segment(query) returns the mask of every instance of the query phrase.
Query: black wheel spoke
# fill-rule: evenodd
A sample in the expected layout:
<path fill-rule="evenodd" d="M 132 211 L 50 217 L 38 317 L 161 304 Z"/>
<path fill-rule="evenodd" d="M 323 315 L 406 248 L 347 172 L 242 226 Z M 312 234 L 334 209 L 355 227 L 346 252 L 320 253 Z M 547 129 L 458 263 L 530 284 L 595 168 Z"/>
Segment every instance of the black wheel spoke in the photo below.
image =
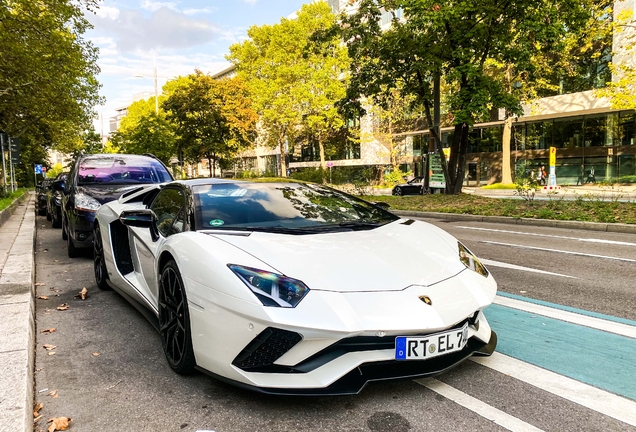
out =
<path fill-rule="evenodd" d="M 186 356 L 188 339 L 189 338 L 186 320 L 187 316 L 185 298 L 181 281 L 177 272 L 172 267 L 168 266 L 164 270 L 161 277 L 161 288 L 159 296 L 159 323 L 166 356 L 173 367 L 178 367 L 179 365 Z"/>

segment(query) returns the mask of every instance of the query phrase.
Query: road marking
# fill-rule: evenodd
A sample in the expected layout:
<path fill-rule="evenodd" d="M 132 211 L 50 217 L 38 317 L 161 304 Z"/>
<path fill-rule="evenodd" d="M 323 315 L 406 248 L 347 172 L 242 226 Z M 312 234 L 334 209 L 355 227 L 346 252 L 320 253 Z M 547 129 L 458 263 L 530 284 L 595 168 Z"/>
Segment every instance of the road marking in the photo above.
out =
<path fill-rule="evenodd" d="M 627 399 L 575 380 L 496 352 L 491 357 L 471 357 L 472 361 L 532 385 L 555 395 L 571 401 L 590 409 L 636 427 L 636 403 Z"/>
<path fill-rule="evenodd" d="M 636 339 L 636 327 L 602 319 L 553 308 L 528 302 L 497 295 L 493 303 L 500 305 L 556 319 L 567 322 L 592 328 Z"/>
<path fill-rule="evenodd" d="M 508 414 L 446 384 L 433 378 L 416 379 L 415 382 L 470 410 L 487 419 L 511 431 L 528 432 L 541 432 L 542 430 L 534 426 Z"/>
<path fill-rule="evenodd" d="M 463 226 L 457 226 L 457 228 L 472 230 L 495 232 L 514 234 L 531 236 L 542 237 L 565 239 L 586 242 L 599 243 L 617 245 L 632 246 L 636 247 L 636 243 L 618 241 L 599 239 L 589 238 L 581 238 L 565 236 L 554 235 L 535 233 L 521 232 L 508 230 L 504 230 L 484 228 Z"/>
<path fill-rule="evenodd" d="M 502 262 L 479 258 L 482 263 L 487 266 L 504 268 L 523 271 L 536 273 L 555 276 L 575 279 L 579 279 L 578 278 L 571 276 L 550 272 L 516 265 Z"/>
<path fill-rule="evenodd" d="M 512 247 L 535 250 L 550 252 L 560 253 L 573 255 L 605 259 L 615 260 L 629 262 L 636 262 L 636 260 L 634 259 L 615 257 L 600 255 L 569 251 L 529 246 L 497 242 L 489 241 L 480 241 L 480 243 L 489 244 Z"/>

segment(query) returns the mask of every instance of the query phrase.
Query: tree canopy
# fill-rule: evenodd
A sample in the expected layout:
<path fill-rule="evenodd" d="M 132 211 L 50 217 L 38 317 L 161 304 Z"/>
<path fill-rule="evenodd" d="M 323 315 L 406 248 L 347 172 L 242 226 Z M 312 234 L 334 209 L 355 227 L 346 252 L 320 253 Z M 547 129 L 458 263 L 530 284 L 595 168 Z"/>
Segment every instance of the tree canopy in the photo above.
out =
<path fill-rule="evenodd" d="M 348 64 L 347 51 L 336 34 L 321 40 L 311 39 L 314 33 L 332 27 L 336 22 L 336 17 L 326 2 L 316 2 L 303 5 L 295 18 L 285 18 L 276 24 L 249 27 L 248 40 L 231 46 L 228 60 L 237 66 L 238 76 L 244 79 L 252 93 L 266 142 L 273 147 L 279 147 L 281 151 L 281 175 L 286 176 L 286 154 L 289 146 L 293 145 L 296 137 L 310 133 L 315 136 L 319 144 L 322 164 L 325 169 L 324 138 L 329 132 L 343 127 L 344 120 L 335 106 L 336 102 L 345 96 Z"/>
<path fill-rule="evenodd" d="M 188 80 L 176 86 L 172 92 L 161 105 L 167 111 L 167 120 L 173 122 L 176 128 L 177 146 L 180 152 L 189 160 L 208 159 L 211 177 L 215 175 L 216 162 L 229 160 L 237 152 L 253 144 L 256 137 L 256 123 L 258 119 L 257 113 L 251 108 L 252 103 L 247 88 L 239 77 L 217 80 L 197 70 L 194 74 L 187 76 Z"/>
<path fill-rule="evenodd" d="M 23 162 L 25 166 L 37 161 L 42 161 L 44 151 L 26 148 L 30 146 L 53 147 L 70 152 L 83 142 L 79 138 L 83 131 L 88 130 L 94 114 L 93 108 L 100 100 L 98 93 L 99 85 L 96 78 L 99 69 L 96 63 L 98 51 L 83 35 L 91 27 L 83 13 L 97 8 L 98 0 L 5 0 L 0 3 L 0 113 L 0 129 L 11 135 L 23 138 Z M 30 156 L 39 158 L 31 161 Z"/>
<path fill-rule="evenodd" d="M 491 120 L 492 111 L 503 107 L 509 115 L 522 114 L 521 99 L 528 91 L 528 86 L 533 86 L 548 73 L 545 68 L 560 68 L 560 62 L 541 64 L 536 59 L 557 58 L 568 51 L 571 35 L 583 34 L 589 26 L 595 0 L 568 0 L 557 2 L 549 0 L 488 0 L 477 2 L 466 0 L 361 0 L 357 13 L 341 16 L 341 25 L 336 29 L 347 44 L 351 62 L 351 83 L 345 103 L 350 109 L 361 110 L 365 96 L 384 106 L 395 88 L 405 96 L 413 96 L 413 103 L 422 105 L 432 134 L 440 144 L 440 137 L 432 127 L 433 83 L 438 76 L 447 90 L 445 100 L 451 122 L 455 127 L 448 166 L 445 172 L 448 193 L 459 193 L 463 181 L 469 128 L 474 122 Z M 391 26 L 382 26 L 381 17 L 384 11 L 394 11 Z"/>

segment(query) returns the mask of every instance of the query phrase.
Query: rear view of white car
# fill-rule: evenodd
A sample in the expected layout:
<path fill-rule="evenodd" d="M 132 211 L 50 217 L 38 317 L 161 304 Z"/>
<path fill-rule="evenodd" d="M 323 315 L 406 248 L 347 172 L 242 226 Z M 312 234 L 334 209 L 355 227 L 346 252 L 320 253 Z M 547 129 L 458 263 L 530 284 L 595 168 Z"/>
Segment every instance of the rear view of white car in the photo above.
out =
<path fill-rule="evenodd" d="M 482 312 L 496 295 L 496 282 L 475 256 L 452 236 L 428 223 L 398 218 L 383 208 L 323 186 L 301 183 L 264 183 L 203 179 L 156 185 L 135 190 L 100 208 L 95 219 L 95 277 L 100 289 L 115 288 L 149 318 L 159 330 L 166 359 L 175 372 L 186 374 L 198 369 L 233 384 L 272 394 L 357 394 L 368 381 L 432 376 L 451 368 L 472 355 L 491 355 L 497 342 Z"/>

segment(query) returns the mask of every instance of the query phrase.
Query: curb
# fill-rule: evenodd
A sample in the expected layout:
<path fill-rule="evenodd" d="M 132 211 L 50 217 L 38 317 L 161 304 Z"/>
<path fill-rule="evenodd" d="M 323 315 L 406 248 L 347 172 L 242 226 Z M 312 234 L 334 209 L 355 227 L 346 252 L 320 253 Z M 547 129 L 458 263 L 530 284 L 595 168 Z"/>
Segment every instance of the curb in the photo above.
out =
<path fill-rule="evenodd" d="M 466 221 L 507 224 L 516 225 L 537 226 L 598 231 L 636 234 L 636 224 L 606 223 L 542 219 L 523 218 L 519 218 L 499 216 L 487 216 L 464 214 L 429 212 L 390 210 L 393 213 L 400 216 L 441 219 L 452 221 Z"/>
<path fill-rule="evenodd" d="M 3 366 L 3 372 L 0 376 L 0 431 L 6 426 L 12 431 L 33 431 L 34 372 L 35 356 L 35 341 L 34 254 L 36 235 L 36 225 L 33 195 L 27 191 L 19 202 L 27 201 L 27 207 L 24 214 L 0 276 L 0 308 L 3 318 L 3 330 L 0 334 L 0 362 Z"/>
<path fill-rule="evenodd" d="M 6 208 L 0 212 L 0 228 L 8 220 L 15 210 L 29 195 L 29 191 L 26 191 L 23 195 L 18 198 Z"/>

